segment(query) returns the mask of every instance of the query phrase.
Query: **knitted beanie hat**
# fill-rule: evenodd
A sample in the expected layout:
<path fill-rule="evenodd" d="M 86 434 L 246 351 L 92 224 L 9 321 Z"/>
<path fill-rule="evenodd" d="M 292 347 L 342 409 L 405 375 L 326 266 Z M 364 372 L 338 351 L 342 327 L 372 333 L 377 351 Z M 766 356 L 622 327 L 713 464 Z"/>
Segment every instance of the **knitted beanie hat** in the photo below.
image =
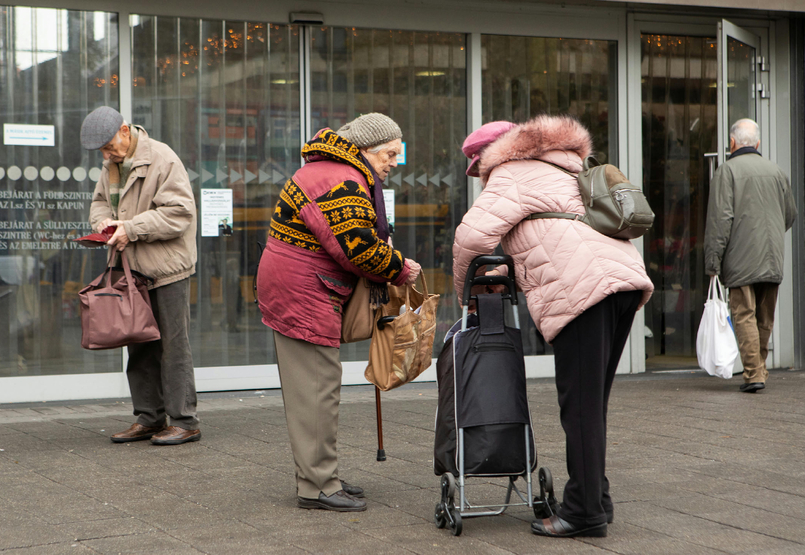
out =
<path fill-rule="evenodd" d="M 380 113 L 371 113 L 362 115 L 338 129 L 336 133 L 342 137 L 350 141 L 359 148 L 368 148 L 402 138 L 402 132 L 398 124 L 387 116 Z"/>

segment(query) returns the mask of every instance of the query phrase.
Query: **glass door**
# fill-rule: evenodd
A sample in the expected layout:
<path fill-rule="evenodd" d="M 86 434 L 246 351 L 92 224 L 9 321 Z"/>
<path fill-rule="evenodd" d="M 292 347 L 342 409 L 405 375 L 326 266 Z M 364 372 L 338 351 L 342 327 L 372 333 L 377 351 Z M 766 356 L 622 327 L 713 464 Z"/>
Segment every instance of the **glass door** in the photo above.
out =
<path fill-rule="evenodd" d="M 0 152 L 0 378 L 46 378 L 33 387 L 38 391 L 67 374 L 92 374 L 92 384 L 106 379 L 97 374 L 120 373 L 120 351 L 89 351 L 82 349 L 78 291 L 102 271 L 106 263 L 106 250 L 80 248 L 71 239 L 90 233 L 88 215 L 95 184 L 100 175 L 101 153 L 82 149 L 77 138 L 84 116 L 99 106 L 119 107 L 118 17 L 116 13 L 4 6 L 0 7 L 0 122 L 4 131 Z M 17 401 L 22 387 L 0 386 L 0 399 Z"/>
<path fill-rule="evenodd" d="M 717 140 L 717 49 L 715 37 L 660 34 L 641 34 L 641 85 L 643 181 L 645 193 L 656 216 L 653 227 L 644 238 L 645 259 L 650 277 L 655 285 L 655 293 L 645 308 L 646 368 L 651 371 L 695 368 L 697 364 L 695 348 L 696 334 L 707 291 L 703 251 L 706 205 L 709 188 L 709 169 L 706 154 L 715 151 Z"/>
<path fill-rule="evenodd" d="M 649 371 L 697 368 L 695 342 L 709 281 L 704 272 L 704 232 L 710 180 L 717 166 L 727 158 L 729 143 L 729 128 L 737 119 L 750 118 L 761 124 L 759 73 L 760 37 L 724 20 L 719 23 L 713 36 L 641 34 L 641 82 L 643 169 L 644 190 L 656 215 L 655 224 L 644 239 L 645 259 L 656 291 L 645 310 L 646 365 Z"/>
<path fill-rule="evenodd" d="M 760 38 L 752 33 L 725 20 L 718 23 L 718 79 L 717 83 L 718 97 L 718 164 L 723 163 L 729 150 L 729 128 L 737 120 L 747 118 L 754 120 L 759 124 L 759 87 L 758 56 L 760 49 Z"/>

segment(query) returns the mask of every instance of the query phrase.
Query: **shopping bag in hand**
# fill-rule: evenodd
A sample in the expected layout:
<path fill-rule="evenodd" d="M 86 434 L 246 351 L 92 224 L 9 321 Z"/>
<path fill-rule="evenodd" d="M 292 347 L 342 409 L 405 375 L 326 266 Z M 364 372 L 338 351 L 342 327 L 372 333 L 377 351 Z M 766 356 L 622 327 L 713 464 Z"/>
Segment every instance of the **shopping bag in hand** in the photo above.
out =
<path fill-rule="evenodd" d="M 420 278 L 423 285 L 423 292 L 419 292 L 412 286 L 388 286 L 390 301 L 378 309 L 378 324 L 373 332 L 365 378 L 383 391 L 391 390 L 413 380 L 429 367 L 432 361 L 432 353 L 436 327 L 436 313 L 440 296 L 436 294 L 429 294 L 424 278 L 420 272 Z"/>
<path fill-rule="evenodd" d="M 148 278 L 130 269 L 125 250 L 121 252 L 122 270 L 111 265 L 114 259 L 115 247 L 110 247 L 106 270 L 78 293 L 80 299 L 82 334 L 82 347 L 91 350 L 110 349 L 140 343 L 159 340 L 161 336 L 151 306 L 147 285 Z"/>
<path fill-rule="evenodd" d="M 734 334 L 728 305 L 725 299 L 726 295 L 718 277 L 712 275 L 708 294 L 697 336 L 696 348 L 699 365 L 711 375 L 727 379 L 732 377 L 734 364 L 739 355 L 738 345 Z"/>

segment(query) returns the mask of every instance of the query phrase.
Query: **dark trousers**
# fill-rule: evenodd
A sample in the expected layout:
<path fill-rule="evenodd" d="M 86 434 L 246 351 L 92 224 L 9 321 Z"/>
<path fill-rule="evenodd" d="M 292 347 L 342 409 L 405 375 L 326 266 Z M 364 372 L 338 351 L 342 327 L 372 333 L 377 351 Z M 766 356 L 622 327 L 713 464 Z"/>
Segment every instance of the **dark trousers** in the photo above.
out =
<path fill-rule="evenodd" d="M 609 494 L 609 485 L 605 475 L 606 441 L 606 425 L 608 401 L 615 373 L 643 292 L 631 291 L 611 295 L 579 315 L 562 330 L 553 341 L 557 388 L 561 423 L 566 435 L 566 460 L 569 479 L 565 486 L 563 500 L 558 516 L 574 525 L 586 527 L 605 523 L 612 504 Z"/>
<path fill-rule="evenodd" d="M 166 422 L 166 415 L 170 417 L 170 425 L 192 430 L 198 429 L 197 404 L 194 370 L 188 332 L 190 321 L 189 290 L 190 279 L 185 279 L 150 290 L 149 294 L 153 312 L 161 334 L 161 340 L 128 346 L 129 359 L 127 367 L 127 376 L 137 422 L 145 426 L 158 426 Z"/>

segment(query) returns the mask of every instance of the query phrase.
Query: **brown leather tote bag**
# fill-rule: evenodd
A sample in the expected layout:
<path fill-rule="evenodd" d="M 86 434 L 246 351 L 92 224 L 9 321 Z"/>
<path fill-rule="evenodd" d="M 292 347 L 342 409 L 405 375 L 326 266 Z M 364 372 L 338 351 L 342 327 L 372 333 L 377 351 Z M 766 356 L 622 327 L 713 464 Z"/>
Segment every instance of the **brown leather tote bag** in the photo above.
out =
<path fill-rule="evenodd" d="M 341 337 L 340 342 L 345 343 L 359 342 L 371 338 L 375 323 L 377 310 L 371 306 L 371 286 L 368 279 L 361 277 L 357 282 L 352 294 L 345 304 L 342 319 Z"/>
<path fill-rule="evenodd" d="M 161 336 L 151 306 L 146 277 L 130 269 L 125 250 L 121 252 L 122 270 L 111 265 L 114 258 L 114 248 L 112 248 L 105 271 L 78 293 L 81 305 L 82 347 L 91 350 L 112 349 L 132 344 L 159 340 Z"/>
<path fill-rule="evenodd" d="M 436 329 L 436 314 L 440 296 L 436 294 L 429 294 L 424 276 L 420 272 L 423 288 L 421 293 L 412 286 L 400 286 L 388 285 L 390 301 L 378 309 L 378 324 L 372 335 L 368 365 L 365 371 L 365 378 L 383 391 L 394 389 L 417 378 L 432 363 L 432 353 Z M 400 311 L 404 305 L 406 310 Z"/>

